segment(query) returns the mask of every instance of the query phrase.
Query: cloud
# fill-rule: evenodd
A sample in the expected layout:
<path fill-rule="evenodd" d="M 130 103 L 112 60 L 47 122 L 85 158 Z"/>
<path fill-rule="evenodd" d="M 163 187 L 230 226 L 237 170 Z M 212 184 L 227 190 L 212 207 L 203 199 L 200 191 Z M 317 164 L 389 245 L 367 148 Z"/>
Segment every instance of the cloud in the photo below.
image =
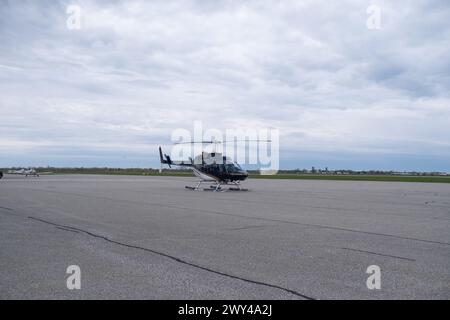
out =
<path fill-rule="evenodd" d="M 129 166 L 144 165 L 129 159 L 143 155 L 148 157 L 148 166 L 156 166 L 157 156 L 156 144 L 169 142 L 172 130 L 179 128 L 192 129 L 194 120 L 203 120 L 204 126 L 222 129 L 253 126 L 279 128 L 282 153 L 289 160 L 281 164 L 290 167 L 302 167 L 310 164 L 315 154 L 319 158 L 328 157 L 330 169 L 337 163 L 351 168 L 358 166 L 363 158 L 379 157 L 379 167 L 449 171 L 450 104 L 449 27 L 450 9 L 445 1 L 341 1 L 335 4 L 324 1 L 155 1 L 85 1 L 8 1 L 0 7 L 0 88 L 2 95 L 0 102 L 0 155 L 0 166 L 13 165 L 20 161 L 52 165 L 57 157 L 59 164 L 74 165 L 79 163 Z M 76 3 L 82 10 L 81 30 L 68 30 L 66 7 Z M 371 3 L 381 7 L 381 30 L 370 30 L 366 28 L 367 8 Z M 408 158 L 426 156 L 434 160 L 408 165 Z M 301 156 L 307 152 L 309 161 Z M 382 161 L 394 157 L 394 162 Z"/>

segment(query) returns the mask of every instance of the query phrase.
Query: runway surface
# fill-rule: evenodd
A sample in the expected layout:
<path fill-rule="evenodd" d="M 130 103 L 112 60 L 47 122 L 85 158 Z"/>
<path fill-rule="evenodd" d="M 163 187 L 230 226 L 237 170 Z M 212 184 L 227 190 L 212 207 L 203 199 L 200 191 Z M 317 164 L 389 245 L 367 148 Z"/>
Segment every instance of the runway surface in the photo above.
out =
<path fill-rule="evenodd" d="M 197 192 L 183 189 L 195 182 L 195 178 L 75 175 L 30 177 L 6 175 L 0 182 L 0 299 L 313 299 L 450 299 L 450 184 L 379 182 L 291 180 L 250 180 L 245 183 L 250 192 Z M 66 267 L 77 264 L 81 269 L 81 290 L 68 290 L 66 286 Z M 381 267 L 381 290 L 369 290 L 365 282 L 369 276 L 366 271 L 371 264 Z"/>

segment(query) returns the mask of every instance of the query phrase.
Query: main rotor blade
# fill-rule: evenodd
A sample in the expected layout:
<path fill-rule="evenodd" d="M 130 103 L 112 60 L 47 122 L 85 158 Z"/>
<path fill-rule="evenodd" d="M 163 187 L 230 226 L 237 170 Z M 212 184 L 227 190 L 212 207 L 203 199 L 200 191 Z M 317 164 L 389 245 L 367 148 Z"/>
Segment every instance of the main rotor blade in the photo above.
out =
<path fill-rule="evenodd" d="M 221 142 L 217 142 L 219 143 L 242 142 L 273 142 L 270 140 L 265 140 L 253 139 L 255 140 L 247 139 L 240 139 L 236 140 L 226 140 Z"/>
<path fill-rule="evenodd" d="M 242 142 L 273 142 L 270 140 L 263 140 L 255 139 L 257 140 L 241 139 L 237 139 L 239 140 L 234 140 L 216 141 L 200 141 L 184 142 L 180 142 L 174 143 L 175 145 L 184 144 L 216 144 L 223 143 Z"/>
<path fill-rule="evenodd" d="M 174 143 L 175 145 L 184 144 L 209 144 L 218 143 L 220 142 L 208 141 L 193 141 L 191 142 L 180 142 Z"/>

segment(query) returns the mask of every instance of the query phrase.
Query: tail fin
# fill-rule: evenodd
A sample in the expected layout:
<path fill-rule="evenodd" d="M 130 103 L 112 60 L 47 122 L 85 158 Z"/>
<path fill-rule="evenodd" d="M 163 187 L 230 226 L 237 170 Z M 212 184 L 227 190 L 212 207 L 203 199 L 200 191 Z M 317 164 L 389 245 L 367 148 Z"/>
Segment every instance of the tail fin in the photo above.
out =
<path fill-rule="evenodd" d="M 160 159 L 161 163 L 165 163 L 163 157 L 163 155 L 161 147 L 159 147 L 159 149 Z"/>
<path fill-rule="evenodd" d="M 160 159 L 161 163 L 164 164 L 168 164 L 170 168 L 171 167 L 172 161 L 169 156 L 165 154 L 163 155 L 161 147 L 159 147 Z"/>

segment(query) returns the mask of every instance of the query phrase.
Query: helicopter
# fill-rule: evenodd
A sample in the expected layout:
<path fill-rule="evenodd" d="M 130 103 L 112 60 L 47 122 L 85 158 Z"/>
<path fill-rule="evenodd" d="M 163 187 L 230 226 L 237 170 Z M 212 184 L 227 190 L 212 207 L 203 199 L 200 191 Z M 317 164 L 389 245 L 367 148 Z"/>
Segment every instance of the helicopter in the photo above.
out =
<path fill-rule="evenodd" d="M 200 179 L 195 186 L 187 186 L 184 188 L 196 191 L 201 190 L 200 187 L 203 183 L 210 183 L 210 188 L 204 188 L 203 190 L 207 191 L 211 190 L 215 192 L 220 191 L 225 191 L 222 188 L 223 185 L 232 185 L 226 190 L 235 191 L 249 191 L 241 187 L 241 182 L 248 178 L 248 172 L 241 167 L 238 163 L 225 156 L 221 153 L 216 152 L 214 147 L 213 152 L 205 152 L 203 151 L 193 159 L 189 157 L 189 161 L 173 161 L 168 154 L 163 154 L 161 147 L 159 147 L 159 151 L 161 164 L 167 164 L 170 168 L 173 164 L 175 166 L 191 168 L 196 176 Z M 207 144 L 212 144 L 225 143 L 226 141 L 222 142 L 213 140 L 213 141 L 190 142 L 184 143 L 174 143 L 177 144 L 192 144 L 196 143 Z M 264 140 L 266 142 L 270 142 L 270 140 Z M 263 140 L 253 140 L 256 141 L 263 141 Z"/>

